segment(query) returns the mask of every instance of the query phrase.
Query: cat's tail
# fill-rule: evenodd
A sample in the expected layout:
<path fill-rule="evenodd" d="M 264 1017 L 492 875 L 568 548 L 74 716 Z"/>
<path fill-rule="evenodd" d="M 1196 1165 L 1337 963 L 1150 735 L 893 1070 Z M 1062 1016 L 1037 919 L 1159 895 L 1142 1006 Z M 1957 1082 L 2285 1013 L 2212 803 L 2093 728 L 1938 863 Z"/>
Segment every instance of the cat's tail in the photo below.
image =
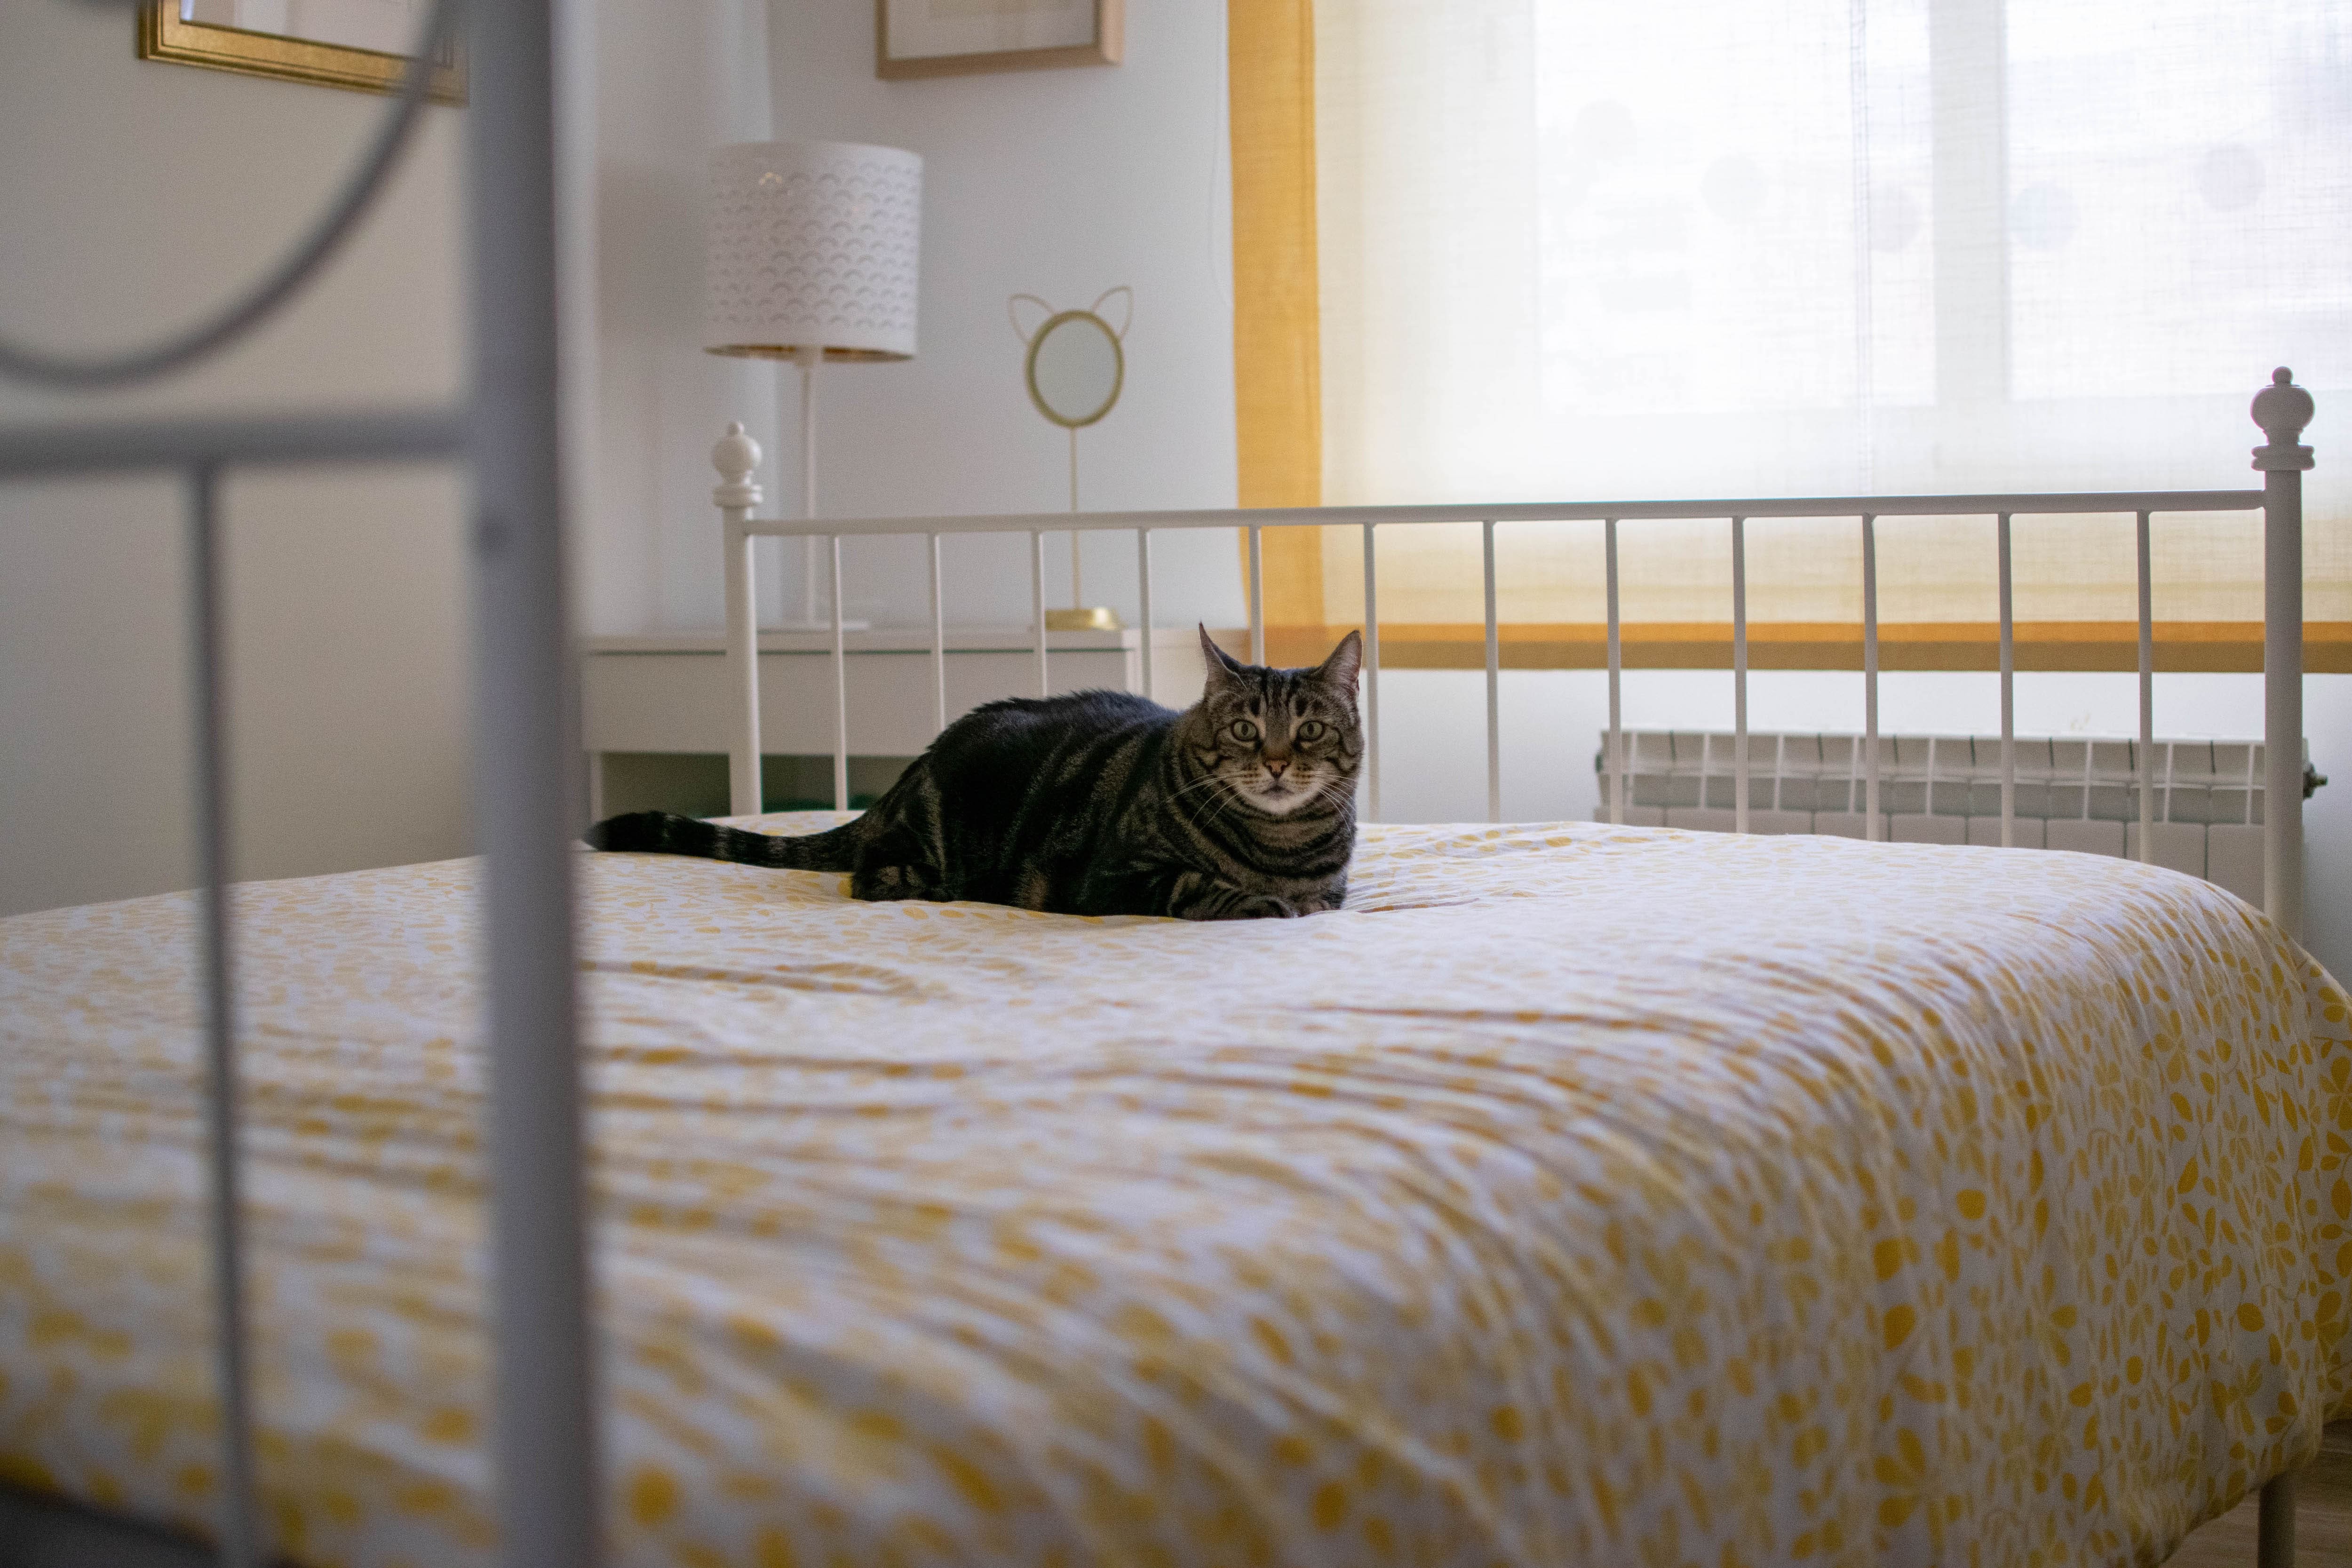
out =
<path fill-rule="evenodd" d="M 587 830 L 586 843 L 600 850 L 684 855 L 767 868 L 829 871 L 853 871 L 862 818 L 829 831 L 804 837 L 771 836 L 664 812 L 643 811 L 608 818 Z"/>

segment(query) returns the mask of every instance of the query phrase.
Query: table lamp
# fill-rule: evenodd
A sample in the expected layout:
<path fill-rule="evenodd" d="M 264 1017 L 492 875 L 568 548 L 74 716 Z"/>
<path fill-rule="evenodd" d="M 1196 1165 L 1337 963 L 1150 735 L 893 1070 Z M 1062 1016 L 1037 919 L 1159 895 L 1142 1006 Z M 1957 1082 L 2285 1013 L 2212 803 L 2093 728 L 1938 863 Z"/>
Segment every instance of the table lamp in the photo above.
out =
<path fill-rule="evenodd" d="M 818 516 L 815 453 L 816 372 L 821 363 L 898 362 L 913 357 L 916 346 L 922 160 L 913 153 L 880 146 L 833 142 L 773 142 L 722 145 L 710 154 L 705 347 L 711 354 L 793 361 L 800 367 L 803 516 Z M 803 540 L 803 625 L 818 625 L 816 540 Z"/>

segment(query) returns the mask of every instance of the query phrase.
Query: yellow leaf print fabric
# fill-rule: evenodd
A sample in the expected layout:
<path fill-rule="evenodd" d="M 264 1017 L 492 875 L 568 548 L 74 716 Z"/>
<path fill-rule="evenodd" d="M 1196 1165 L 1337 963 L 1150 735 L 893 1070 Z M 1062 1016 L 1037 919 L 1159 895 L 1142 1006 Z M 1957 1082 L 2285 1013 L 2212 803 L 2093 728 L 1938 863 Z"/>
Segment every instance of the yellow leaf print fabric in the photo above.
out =
<path fill-rule="evenodd" d="M 2352 1040 L 2335 983 L 2255 913 L 2208 884 L 2107 858 L 1574 826 L 1369 828 L 1347 910 L 1299 921 L 1204 925 L 847 900 L 841 879 L 646 857 L 582 857 L 611 1548 L 622 1564 L 2153 1563 L 2191 1526 L 2315 1447 L 2323 1420 L 2352 1410 Z M 266 1510 L 278 1545 L 307 1563 L 487 1563 L 479 1058 L 467 862 L 245 887 L 237 892 Z M 213 1491 L 189 900 L 174 896 L 0 921 L 0 1477 L 199 1530 Z"/>

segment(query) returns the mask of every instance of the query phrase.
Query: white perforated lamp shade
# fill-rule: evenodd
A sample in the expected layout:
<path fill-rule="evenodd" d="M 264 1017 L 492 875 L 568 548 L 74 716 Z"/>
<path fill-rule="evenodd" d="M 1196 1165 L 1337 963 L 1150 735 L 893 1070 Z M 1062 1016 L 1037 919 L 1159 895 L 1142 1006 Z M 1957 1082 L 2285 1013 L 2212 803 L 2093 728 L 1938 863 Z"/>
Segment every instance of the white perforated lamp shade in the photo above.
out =
<path fill-rule="evenodd" d="M 816 347 L 830 360 L 902 360 L 916 353 L 921 178 L 921 157 L 898 149 L 847 142 L 791 142 L 730 144 L 715 150 L 710 157 L 705 348 L 712 353 L 782 359 Z"/>

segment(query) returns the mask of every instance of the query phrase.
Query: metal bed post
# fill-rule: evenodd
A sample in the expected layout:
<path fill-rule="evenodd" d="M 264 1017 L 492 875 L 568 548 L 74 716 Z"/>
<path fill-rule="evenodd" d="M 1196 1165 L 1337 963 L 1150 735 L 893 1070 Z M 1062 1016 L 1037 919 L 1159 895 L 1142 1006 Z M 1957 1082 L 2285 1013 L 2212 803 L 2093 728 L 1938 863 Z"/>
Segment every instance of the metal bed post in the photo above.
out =
<path fill-rule="evenodd" d="M 493 1442 L 501 1560 L 519 1568 L 586 1568 L 598 1561 L 597 1422 L 573 933 L 576 670 L 566 624 L 563 568 L 564 444 L 560 408 L 560 176 L 555 117 L 558 9 L 555 0 L 507 0 L 474 7 L 469 22 L 471 101 L 467 114 L 474 350 L 469 437 L 476 513 L 477 818 L 486 853 L 481 880 L 489 1045 L 488 1162 L 495 1378 Z"/>
<path fill-rule="evenodd" d="M 711 458 L 722 479 L 712 494 L 722 517 L 727 646 L 734 698 L 730 752 L 730 810 L 736 815 L 756 815 L 761 808 L 760 695 L 758 669 L 754 539 L 743 527 L 763 497 L 761 488 L 751 477 L 761 458 L 761 448 L 736 421 L 712 450 Z"/>
<path fill-rule="evenodd" d="M 245 1289 L 236 1021 L 227 889 L 231 872 L 226 758 L 227 720 L 223 636 L 224 611 L 216 463 L 203 463 L 188 474 L 196 840 L 198 846 L 202 976 L 205 993 L 205 1121 L 216 1391 L 221 1408 L 221 1495 L 219 1551 L 224 1568 L 257 1568 L 264 1555 L 257 1503 L 252 1397 Z"/>
<path fill-rule="evenodd" d="M 1733 623 L 1733 662 L 1735 713 L 1734 832 L 1743 834 L 1748 833 L 1750 785 L 1748 733 L 1748 670 L 1744 517 L 1731 518 Z"/>
<path fill-rule="evenodd" d="M 1495 537 L 1495 523 L 1487 520 L 1481 524 L 1484 573 L 1484 619 L 1486 674 L 1487 819 L 1491 825 L 1501 821 L 1499 755 L 1499 653 Z"/>
<path fill-rule="evenodd" d="M 1364 650 L 1363 658 L 1369 820 L 1379 820 L 1381 813 L 1379 695 L 1380 655 L 1376 573 L 1375 523 L 1362 523 L 1364 577 Z"/>
<path fill-rule="evenodd" d="M 2311 395 L 2294 384 L 2290 368 L 2278 367 L 2270 384 L 2255 395 L 2250 412 L 2267 439 L 2252 452 L 2252 467 L 2264 476 L 2264 904 L 2267 916 L 2292 938 L 2300 941 L 2303 920 L 2303 617 L 2302 472 L 2315 466 L 2311 448 L 2297 442 L 2315 412 Z M 2295 1472 L 2288 1471 L 2263 1487 L 2258 1511 L 2258 1568 L 2292 1568 L 2295 1553 Z"/>
<path fill-rule="evenodd" d="M 2264 875 L 2266 913 L 2291 936 L 2300 940 L 2303 921 L 2303 616 L 2302 472 L 2315 466 L 2311 448 L 2296 442 L 2315 410 L 2310 393 L 2294 384 L 2289 368 L 2276 369 L 2272 385 L 2255 395 L 2252 414 L 2268 439 L 2254 451 L 2252 466 L 2264 475 L 2265 689 Z"/>

